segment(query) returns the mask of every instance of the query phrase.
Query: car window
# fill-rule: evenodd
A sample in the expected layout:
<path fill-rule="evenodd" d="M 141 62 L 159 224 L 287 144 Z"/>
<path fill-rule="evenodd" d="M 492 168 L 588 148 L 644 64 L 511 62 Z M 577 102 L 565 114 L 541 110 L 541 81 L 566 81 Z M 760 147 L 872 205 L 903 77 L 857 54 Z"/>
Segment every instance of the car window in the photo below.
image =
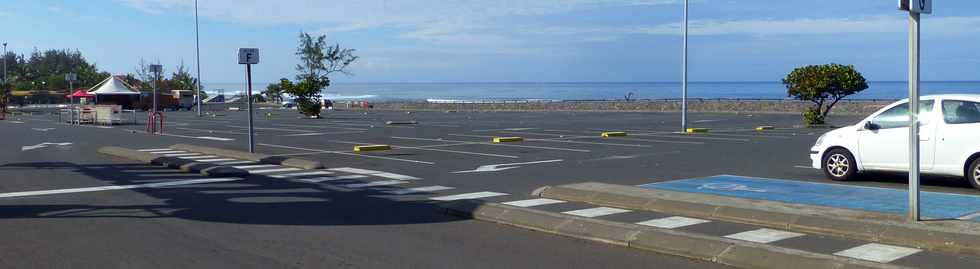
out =
<path fill-rule="evenodd" d="M 909 118 L 908 103 L 904 103 L 894 107 L 883 112 L 874 118 L 873 122 L 879 125 L 881 129 L 908 127 L 909 125 Z M 927 119 L 930 113 L 933 111 L 934 101 L 930 100 L 925 100 L 920 102 L 919 106 L 920 106 L 919 114 L 920 119 Z"/>
<path fill-rule="evenodd" d="M 943 103 L 943 114 L 945 122 L 949 124 L 957 124 L 980 123 L 980 103 L 964 101 L 946 100 Z"/>

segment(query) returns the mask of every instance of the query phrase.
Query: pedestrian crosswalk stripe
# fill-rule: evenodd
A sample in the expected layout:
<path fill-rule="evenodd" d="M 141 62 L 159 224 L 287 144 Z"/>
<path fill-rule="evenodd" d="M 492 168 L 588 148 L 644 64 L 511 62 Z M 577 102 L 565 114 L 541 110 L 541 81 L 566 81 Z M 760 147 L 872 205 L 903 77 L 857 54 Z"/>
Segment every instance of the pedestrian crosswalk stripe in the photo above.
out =
<path fill-rule="evenodd" d="M 400 195 L 410 194 L 417 193 L 434 192 L 453 189 L 454 188 L 450 187 L 435 185 L 436 186 L 416 187 L 410 188 L 406 188 L 395 190 L 385 191 L 385 193 Z"/>
<path fill-rule="evenodd" d="M 301 181 L 312 183 L 316 183 L 329 181 L 333 181 L 351 179 L 355 179 L 366 178 L 369 176 L 359 175 L 346 175 L 344 176 L 330 176 L 313 178 L 309 178 L 299 179 Z"/>
<path fill-rule="evenodd" d="M 672 229 L 710 222 L 709 220 L 698 219 L 679 216 L 672 216 L 674 217 L 669 217 L 650 220 L 636 223 L 636 224 L 641 225 L 668 229 Z"/>
<path fill-rule="evenodd" d="M 792 238 L 803 236 L 806 234 L 785 231 L 763 228 L 761 229 L 753 230 L 724 236 L 727 238 L 760 243 L 769 243 Z"/>
<path fill-rule="evenodd" d="M 920 252 L 923 250 L 912 248 L 888 245 L 876 243 L 867 244 L 841 251 L 833 254 L 840 256 L 848 257 L 857 259 L 882 263 L 888 263 Z"/>
<path fill-rule="evenodd" d="M 471 199 L 476 199 L 492 197 L 509 195 L 505 193 L 491 192 L 475 192 L 473 193 L 467 193 L 454 195 L 435 197 L 429 198 L 430 200 L 443 201 L 449 201 Z"/>
<path fill-rule="evenodd" d="M 173 149 L 165 148 L 161 148 L 157 149 L 141 149 L 137 151 L 145 152 L 149 152 L 164 151 L 170 151 Z"/>
<path fill-rule="evenodd" d="M 595 207 L 597 208 L 592 208 L 577 210 L 562 212 L 565 214 L 583 217 L 597 217 L 615 214 L 622 213 L 630 212 L 631 210 L 622 209 L 606 207 Z"/>
<path fill-rule="evenodd" d="M 409 183 L 408 182 L 399 180 L 389 180 L 387 181 L 377 181 L 365 183 L 359 183 L 342 185 L 343 187 L 352 188 L 364 188 L 371 187 L 386 186 Z"/>
<path fill-rule="evenodd" d="M 538 198 L 536 199 L 521 200 L 517 201 L 505 202 L 502 204 L 520 207 L 531 207 L 545 205 L 562 203 L 566 202 L 564 201 L 544 198 Z"/>

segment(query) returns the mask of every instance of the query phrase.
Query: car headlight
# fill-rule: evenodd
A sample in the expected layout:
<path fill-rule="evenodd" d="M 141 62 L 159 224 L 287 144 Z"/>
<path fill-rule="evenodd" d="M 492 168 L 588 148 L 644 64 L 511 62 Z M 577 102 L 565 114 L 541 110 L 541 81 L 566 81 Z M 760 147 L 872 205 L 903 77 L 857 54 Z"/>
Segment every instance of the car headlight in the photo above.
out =
<path fill-rule="evenodd" d="M 822 135 L 817 139 L 817 140 L 814 145 L 816 147 L 821 145 L 823 141 L 827 134 L 826 133 Z"/>

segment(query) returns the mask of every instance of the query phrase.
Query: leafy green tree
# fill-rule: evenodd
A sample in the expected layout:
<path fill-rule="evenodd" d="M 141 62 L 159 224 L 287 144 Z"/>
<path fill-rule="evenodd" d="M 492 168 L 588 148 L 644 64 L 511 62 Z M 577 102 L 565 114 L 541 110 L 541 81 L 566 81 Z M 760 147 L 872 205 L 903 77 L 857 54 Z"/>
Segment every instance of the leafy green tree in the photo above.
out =
<path fill-rule="evenodd" d="M 273 83 L 268 85 L 262 93 L 269 101 L 276 103 L 281 103 L 283 100 L 283 88 L 281 83 Z"/>
<path fill-rule="evenodd" d="M 844 65 L 832 63 L 824 65 L 812 65 L 794 69 L 782 82 L 786 86 L 788 95 L 799 100 L 812 102 L 813 106 L 803 113 L 804 121 L 808 124 L 823 124 L 834 106 L 844 98 L 864 90 L 868 88 L 866 80 L 861 73 L 856 70 L 853 65 Z"/>
<path fill-rule="evenodd" d="M 329 75 L 335 73 L 350 74 L 346 69 L 359 58 L 353 55 L 354 49 L 341 48 L 339 44 L 330 46 L 326 45 L 326 35 L 321 35 L 315 38 L 307 33 L 300 33 L 300 44 L 297 49 L 296 55 L 300 56 L 300 63 L 295 67 L 299 73 L 296 77 L 298 82 L 288 87 L 282 87 L 283 92 L 295 97 L 300 113 L 312 117 L 320 117 L 321 107 L 321 91 L 330 85 Z"/>

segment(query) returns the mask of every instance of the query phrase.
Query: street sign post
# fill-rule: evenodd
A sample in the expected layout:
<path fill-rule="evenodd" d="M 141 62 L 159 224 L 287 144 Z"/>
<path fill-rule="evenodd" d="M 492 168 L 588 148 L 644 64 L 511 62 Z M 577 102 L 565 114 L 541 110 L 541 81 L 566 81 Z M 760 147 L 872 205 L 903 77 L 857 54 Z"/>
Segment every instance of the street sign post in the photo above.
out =
<path fill-rule="evenodd" d="M 154 74 L 153 92 L 152 101 L 152 108 L 151 110 L 154 115 L 157 112 L 158 104 L 158 87 L 160 74 L 162 71 L 162 65 L 157 64 L 153 64 L 149 66 L 150 72 Z"/>
<path fill-rule="evenodd" d="M 246 97 L 248 110 L 248 127 L 249 133 L 248 137 L 249 145 L 249 152 L 254 153 L 255 151 L 253 117 L 252 90 L 251 65 L 259 63 L 259 50 L 256 48 L 239 48 L 239 64 L 243 64 L 246 65 L 247 91 Z"/>
<path fill-rule="evenodd" d="M 899 9 L 904 10 L 909 12 L 909 24 L 910 28 L 909 35 L 909 119 L 910 119 L 909 128 L 909 220 L 913 222 L 917 222 L 921 220 L 920 209 L 920 145 L 919 130 L 920 124 L 918 119 L 920 98 L 919 88 L 920 84 L 920 14 L 930 14 L 932 11 L 932 0 L 899 0 Z"/>

